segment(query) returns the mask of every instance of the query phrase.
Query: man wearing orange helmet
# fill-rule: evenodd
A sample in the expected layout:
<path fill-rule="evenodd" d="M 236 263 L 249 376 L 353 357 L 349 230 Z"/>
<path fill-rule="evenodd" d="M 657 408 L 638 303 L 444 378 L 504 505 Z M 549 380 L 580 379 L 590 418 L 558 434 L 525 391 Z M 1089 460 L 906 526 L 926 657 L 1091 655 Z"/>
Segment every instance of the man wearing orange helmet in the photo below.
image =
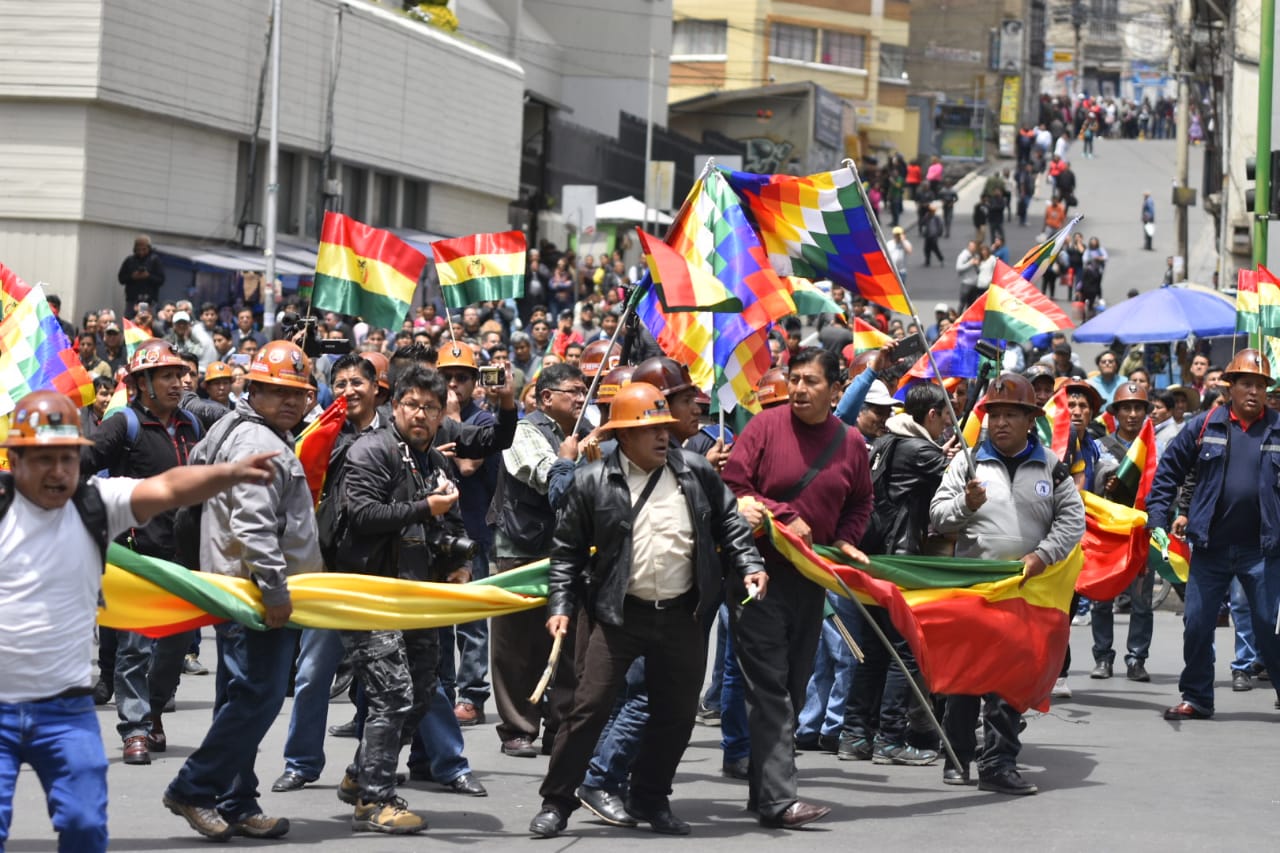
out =
<path fill-rule="evenodd" d="M 1175 537 L 1184 537 L 1193 547 L 1184 618 L 1184 666 L 1178 683 L 1183 701 L 1165 711 L 1165 720 L 1208 719 L 1214 712 L 1214 637 L 1217 613 L 1233 578 L 1238 578 L 1250 607 L 1259 652 L 1268 673 L 1280 673 L 1280 639 L 1273 629 L 1280 604 L 1280 490 L 1276 487 L 1280 464 L 1280 414 L 1265 407 L 1266 393 L 1273 383 L 1270 361 L 1254 348 L 1239 351 L 1221 377 L 1229 383 L 1228 403 L 1188 419 L 1161 457 L 1147 502 L 1148 522 L 1153 542 L 1167 548 L 1166 525 Z M 1173 518 L 1178 492 L 1188 477 L 1196 478 L 1188 512 Z"/>
<path fill-rule="evenodd" d="M 1025 578 L 1037 577 L 1051 564 L 1064 559 L 1082 539 L 1085 527 L 1083 502 L 1067 467 L 1039 442 L 1035 428 L 1036 418 L 1044 414 L 1030 382 L 1019 374 L 1003 373 L 992 382 L 983 401 L 988 436 L 973 453 L 973 469 L 964 453 L 954 457 L 930 506 L 930 521 L 940 533 L 957 535 L 956 556 L 1022 561 Z M 969 762 L 977 757 L 980 790 L 1016 795 L 1036 794 L 1037 788 L 1017 771 L 1019 713 L 995 693 L 984 696 L 948 696 L 943 726 L 963 766 L 956 767 L 948 760 L 943 777 L 944 784 L 964 785 L 969 783 Z M 979 705 L 985 701 L 984 748 L 978 753 L 975 736 Z"/>
<path fill-rule="evenodd" d="M 206 502 L 200 519 L 199 564 L 202 571 L 253 580 L 261 593 L 266 631 L 252 630 L 237 624 L 217 625 L 222 688 L 211 725 L 199 747 L 189 757 L 163 794 L 163 804 L 202 835 L 222 841 L 235 834 L 261 838 L 278 838 L 289 831 L 288 819 L 264 816 L 258 802 L 257 779 L 254 769 L 258 748 L 282 706 L 297 643 L 297 633 L 286 627 L 292 612 L 288 575 L 323 570 L 311 493 L 289 431 L 301 421 L 311 392 L 309 358 L 292 342 L 277 339 L 260 348 L 249 366 L 247 392 L 233 413 L 220 421 L 191 456 L 194 463 L 234 462 L 264 452 L 279 454 L 271 461 L 272 476 L 265 490 L 235 488 Z"/>
<path fill-rule="evenodd" d="M 50 814 L 59 833 L 59 849 L 94 852 L 107 850 L 107 763 L 92 698 L 92 647 L 105 553 L 110 538 L 181 505 L 195 503 L 239 484 L 261 484 L 270 477 L 270 455 L 256 454 L 229 465 L 172 468 L 148 479 L 80 477 L 81 450 L 93 443 L 80 437 L 78 410 L 69 398 L 52 391 L 35 391 L 18 401 L 6 442 L 12 473 L 0 472 L 0 564 L 6 568 L 5 595 L 0 596 L 0 731 L 0 848 L 7 841 L 15 783 L 22 762 L 34 767 L 46 791 Z"/>
<path fill-rule="evenodd" d="M 644 656 L 650 699 L 644 745 L 633 767 L 623 816 L 649 823 L 656 833 L 686 835 L 691 827 L 672 814 L 668 798 L 673 777 L 692 731 L 706 656 L 701 620 L 710 618 L 720 599 L 723 573 L 730 570 L 741 584 L 757 583 L 763 593 L 768 580 L 750 534 L 732 496 L 706 460 L 674 450 L 669 430 L 677 426 L 661 390 L 644 382 L 633 382 L 617 392 L 606 427 L 613 429 L 619 446 L 612 454 L 577 471 L 556 531 L 553 549 L 546 631 L 553 637 L 566 635 L 571 617 L 584 607 L 590 619 L 579 626 L 582 679 L 574 693 L 571 709 L 558 733 L 541 790 L 542 806 L 529 831 L 539 837 L 554 837 L 566 828 L 568 814 L 578 806 L 576 791 L 631 664 Z M 584 601 L 578 600 L 582 589 L 591 590 Z"/>
<path fill-rule="evenodd" d="M 190 367 L 164 340 L 153 339 L 140 344 L 130 359 L 129 378 L 137 393 L 127 408 L 103 420 L 94 436 L 93 446 L 84 451 L 84 474 L 107 470 L 111 475 L 145 478 L 188 463 L 188 455 L 204 431 L 195 415 L 181 407 L 183 379 Z M 135 632 L 118 632 L 114 671 L 101 673 L 104 682 L 110 679 L 116 702 L 124 764 L 149 765 L 152 752 L 164 751 L 168 746 L 160 715 L 178 684 L 186 651 L 193 639 L 191 631 L 153 640 Z M 145 524 L 129 528 L 117 541 L 139 553 L 171 561 L 177 557 L 173 511 L 158 513 Z"/>
<path fill-rule="evenodd" d="M 1127 589 L 1131 605 L 1125 660 L 1128 680 L 1139 682 L 1151 681 L 1144 664 L 1150 649 L 1154 625 L 1152 602 L 1154 573 L 1144 567 Z M 1101 448 L 1114 460 L 1122 460 L 1139 435 L 1151 409 L 1147 388 L 1141 384 L 1125 382 L 1115 389 L 1107 411 L 1116 418 L 1117 429 L 1100 440 Z M 1093 654 L 1096 664 L 1091 678 L 1111 678 L 1115 655 L 1112 647 L 1114 628 L 1114 601 L 1093 601 L 1092 614 Z M 1107 499 L 1126 506 L 1134 506 L 1139 496 L 1135 489 L 1116 478 L 1113 471 L 1107 477 L 1103 490 Z"/>

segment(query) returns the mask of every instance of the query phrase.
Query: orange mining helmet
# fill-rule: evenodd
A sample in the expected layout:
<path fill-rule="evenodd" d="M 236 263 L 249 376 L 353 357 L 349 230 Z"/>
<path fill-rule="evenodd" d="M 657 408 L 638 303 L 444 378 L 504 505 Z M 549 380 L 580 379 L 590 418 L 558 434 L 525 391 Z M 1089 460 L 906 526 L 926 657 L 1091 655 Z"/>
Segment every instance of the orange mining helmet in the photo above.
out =
<path fill-rule="evenodd" d="M 602 371 L 607 373 L 617 367 L 621 359 L 621 347 L 615 343 L 611 348 L 610 343 L 607 339 L 601 339 L 592 342 L 585 347 L 581 354 L 579 368 L 586 377 L 593 378 Z"/>
<path fill-rule="evenodd" d="M 377 377 L 377 384 L 379 388 L 390 391 L 389 372 L 389 360 L 387 356 L 379 352 L 363 352 L 360 356 L 374 366 Z"/>
<path fill-rule="evenodd" d="M 597 386 L 596 396 L 593 402 L 597 404 L 610 404 L 622 388 L 630 383 L 636 368 L 630 365 L 622 365 L 615 368 L 605 375 Z"/>
<path fill-rule="evenodd" d="M 757 389 L 757 396 L 759 404 L 765 408 L 787 403 L 789 399 L 789 393 L 787 375 L 784 369 L 775 367 L 768 370 L 762 376 Z"/>
<path fill-rule="evenodd" d="M 50 390 L 41 390 L 30 393 L 18 401 L 12 417 L 12 425 L 2 446 L 6 448 L 72 446 L 92 445 L 93 441 L 81 437 L 79 412 L 74 402 L 63 394 Z"/>
<path fill-rule="evenodd" d="M 460 344 L 449 342 L 438 350 L 436 366 L 437 371 L 449 367 L 460 367 L 478 371 L 474 353 L 470 346 L 466 344 Z"/>
<path fill-rule="evenodd" d="M 611 404 L 611 418 L 603 427 L 607 429 L 623 429 L 676 423 L 676 419 L 671 416 L 665 396 L 662 391 L 648 383 L 634 381 L 618 391 Z"/>
<path fill-rule="evenodd" d="M 232 368 L 224 362 L 220 361 L 213 361 L 208 364 L 204 377 L 205 383 L 217 380 L 226 379 L 230 380 L 234 378 Z"/>
<path fill-rule="evenodd" d="M 1114 415 L 1120 403 L 1130 401 L 1142 402 L 1149 414 L 1153 406 L 1146 386 L 1138 383 L 1129 382 L 1119 386 L 1113 395 L 1113 399 L 1107 407 L 1107 411 Z"/>
<path fill-rule="evenodd" d="M 283 340 L 276 340 L 268 343 L 257 352 L 250 364 L 246 378 L 252 382 L 307 390 L 311 389 L 309 378 L 311 367 L 310 361 L 301 348 L 289 341 Z"/>
<path fill-rule="evenodd" d="M 992 381 L 982 402 L 983 413 L 992 405 L 1004 404 L 1017 406 L 1033 412 L 1037 416 L 1045 415 L 1044 409 L 1036 403 L 1034 390 L 1030 381 L 1020 375 L 1013 373 L 1003 373 Z"/>
<path fill-rule="evenodd" d="M 669 396 L 695 387 L 687 366 L 668 357 L 654 357 L 641 362 L 636 368 L 631 382 L 644 382 L 660 389 L 665 395 Z"/>
<path fill-rule="evenodd" d="M 1068 396 L 1074 393 L 1084 396 L 1087 400 L 1094 416 L 1100 415 L 1104 404 L 1101 394 L 1089 383 L 1079 379 L 1067 379 L 1058 390 L 1065 389 Z"/>
<path fill-rule="evenodd" d="M 1269 387 L 1273 382 L 1270 363 L 1266 356 L 1255 349 L 1248 348 L 1239 351 L 1234 357 L 1220 377 L 1227 381 L 1234 381 L 1235 377 L 1242 375 L 1254 375 L 1259 376 L 1267 380 Z"/>
<path fill-rule="evenodd" d="M 146 370 L 168 367 L 182 367 L 185 371 L 190 365 L 175 352 L 169 342 L 161 339 L 154 338 L 139 344 L 129 360 L 129 371 L 131 375 Z"/>

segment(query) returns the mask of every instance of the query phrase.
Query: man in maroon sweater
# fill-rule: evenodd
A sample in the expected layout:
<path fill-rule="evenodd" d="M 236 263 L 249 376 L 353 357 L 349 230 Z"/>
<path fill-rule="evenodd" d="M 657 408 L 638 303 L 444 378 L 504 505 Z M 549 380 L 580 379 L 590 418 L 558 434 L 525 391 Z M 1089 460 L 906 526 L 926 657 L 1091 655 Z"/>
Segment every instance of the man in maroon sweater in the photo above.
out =
<path fill-rule="evenodd" d="M 838 393 L 839 365 L 834 355 L 820 348 L 806 348 L 792 358 L 788 380 L 790 404 L 770 409 L 753 418 L 736 442 L 722 476 L 736 496 L 756 499 L 742 510 L 753 525 L 759 521 L 761 504 L 805 542 L 833 545 L 860 563 L 867 559 L 853 544 L 861 540 L 872 507 L 873 495 L 865 442 L 857 429 L 850 429 L 830 413 Z M 765 541 L 757 540 L 770 578 L 768 595 L 742 603 L 747 594 L 740 581 L 726 580 L 726 595 L 732 611 L 731 629 L 744 679 L 751 739 L 749 808 L 756 810 L 763 826 L 793 829 L 824 817 L 830 809 L 799 801 L 794 756 L 794 721 L 812 671 L 823 615 L 824 590 L 807 580 Z"/>

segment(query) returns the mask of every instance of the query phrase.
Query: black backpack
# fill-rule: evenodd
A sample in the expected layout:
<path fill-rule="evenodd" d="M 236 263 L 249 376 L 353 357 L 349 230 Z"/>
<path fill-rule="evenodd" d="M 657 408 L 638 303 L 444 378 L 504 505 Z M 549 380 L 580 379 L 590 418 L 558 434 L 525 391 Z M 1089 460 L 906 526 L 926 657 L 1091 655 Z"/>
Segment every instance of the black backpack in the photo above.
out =
<path fill-rule="evenodd" d="M 180 507 L 175 512 L 173 530 L 176 562 L 186 568 L 194 571 L 200 569 L 200 555 L 201 525 L 204 503 L 198 503 L 190 506 Z M 234 413 L 229 413 L 233 421 L 206 455 L 209 460 L 213 460 L 221 446 L 245 419 Z M 188 464 L 208 464 L 206 463 L 192 463 Z M 207 437 L 213 437 L 211 432 Z"/>
<path fill-rule="evenodd" d="M 107 511 L 98 488 L 82 478 L 72 498 L 72 502 L 99 551 L 104 571 L 106 562 L 106 553 L 110 541 Z M 16 493 L 13 475 L 7 471 L 0 471 L 0 518 L 4 517 L 12 504 Z"/>
<path fill-rule="evenodd" d="M 901 506 L 889 499 L 890 476 L 897 448 L 903 441 L 902 437 L 892 434 L 887 434 L 873 443 L 870 450 L 869 461 L 874 498 L 871 514 L 860 544 L 860 549 L 869 554 L 885 554 L 889 536 L 900 513 Z"/>

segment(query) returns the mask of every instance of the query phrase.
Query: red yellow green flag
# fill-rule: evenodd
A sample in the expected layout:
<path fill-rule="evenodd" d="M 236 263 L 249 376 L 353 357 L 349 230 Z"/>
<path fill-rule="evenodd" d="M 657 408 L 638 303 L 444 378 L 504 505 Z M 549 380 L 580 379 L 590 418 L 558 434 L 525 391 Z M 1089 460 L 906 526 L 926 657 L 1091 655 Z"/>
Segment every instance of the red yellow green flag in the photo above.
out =
<path fill-rule="evenodd" d="M 1043 574 L 1023 581 L 1021 562 L 932 557 L 873 556 L 869 568 L 851 566 L 839 551 L 821 546 L 815 551 L 784 527 L 768 521 L 765 532 L 773 546 L 806 577 L 833 592 L 844 596 L 836 575 L 865 603 L 884 607 L 893 624 L 911 646 L 930 692 L 963 695 L 998 694 L 1018 710 L 1047 709 L 1050 691 L 1060 671 L 1069 635 L 1069 607 L 1082 556 L 1078 546 L 1067 558 L 1048 567 Z"/>
<path fill-rule="evenodd" d="M 152 335 L 126 318 L 123 321 L 123 329 L 126 351 L 126 357 L 131 358 L 134 352 L 139 345 L 147 341 L 152 339 Z"/>
<path fill-rule="evenodd" d="M 290 626 L 347 630 L 398 630 L 447 626 L 539 607 L 545 603 L 549 560 L 544 560 L 467 584 L 427 583 L 364 575 L 322 572 L 290 576 L 289 586 L 293 610 Z M 108 551 L 108 564 L 103 579 L 103 606 L 98 613 L 99 625 L 160 637 L 231 620 L 264 631 L 260 590 L 252 580 L 187 570 L 173 563 L 141 555 L 112 542 Z"/>
<path fill-rule="evenodd" d="M 117 412 L 122 410 L 128 406 L 129 402 L 129 397 L 128 388 L 122 377 L 117 383 L 103 416 L 104 420 Z"/>
<path fill-rule="evenodd" d="M 477 302 L 502 300 L 523 297 L 527 262 L 527 245 L 525 235 L 520 231 L 509 232 L 477 234 L 453 239 L 436 241 L 431 244 L 437 272 L 445 302 L 449 308 L 458 309 Z"/>
<path fill-rule="evenodd" d="M 853 342 L 855 353 L 859 353 L 880 348 L 893 340 L 890 336 L 882 332 L 874 326 L 860 318 L 855 317 L 852 324 Z"/>
<path fill-rule="evenodd" d="M 7 317 L 27 295 L 31 288 L 28 284 L 9 268 L 0 263 L 0 318 Z"/>
<path fill-rule="evenodd" d="M 295 440 L 295 452 L 303 467 L 314 503 L 318 504 L 323 491 L 324 482 L 329 467 L 332 450 L 347 416 L 347 398 L 338 396 Z"/>
<path fill-rule="evenodd" d="M 784 276 L 780 279 L 789 289 L 796 309 L 795 313 L 802 316 L 811 316 L 825 314 L 845 315 L 845 309 L 832 300 L 830 296 L 811 281 L 797 276 Z"/>
<path fill-rule="evenodd" d="M 398 329 L 405 318 L 426 262 L 424 255 L 388 231 L 377 229 L 330 210 L 325 215 L 316 265 L 312 303 L 315 308 L 361 317 L 372 326 Z"/>
<path fill-rule="evenodd" d="M 671 312 L 690 311 L 739 312 L 744 309 L 741 300 L 733 294 L 705 267 L 693 265 L 667 244 L 637 228 L 639 237 L 651 279 L 656 289 L 664 311 Z"/>
<path fill-rule="evenodd" d="M 1155 543 L 1151 544 L 1149 552 L 1148 567 L 1158 572 L 1163 578 L 1171 583 L 1186 583 L 1189 575 L 1190 549 L 1185 539 L 1178 539 L 1170 536 L 1167 557 Z"/>
<path fill-rule="evenodd" d="M 1084 564 L 1076 584 L 1076 591 L 1091 599 L 1108 602 L 1124 591 L 1147 564 L 1149 555 L 1149 536 L 1145 528 L 1147 517 L 1145 512 L 1110 501 L 1088 491 L 1082 493 L 1086 515 L 1086 532 L 1083 540 Z"/>
<path fill-rule="evenodd" d="M 1022 343 L 1037 335 L 1073 327 L 1071 320 L 1057 305 L 1011 267 L 997 260 L 993 281 L 987 292 L 987 301 L 981 337 Z"/>

